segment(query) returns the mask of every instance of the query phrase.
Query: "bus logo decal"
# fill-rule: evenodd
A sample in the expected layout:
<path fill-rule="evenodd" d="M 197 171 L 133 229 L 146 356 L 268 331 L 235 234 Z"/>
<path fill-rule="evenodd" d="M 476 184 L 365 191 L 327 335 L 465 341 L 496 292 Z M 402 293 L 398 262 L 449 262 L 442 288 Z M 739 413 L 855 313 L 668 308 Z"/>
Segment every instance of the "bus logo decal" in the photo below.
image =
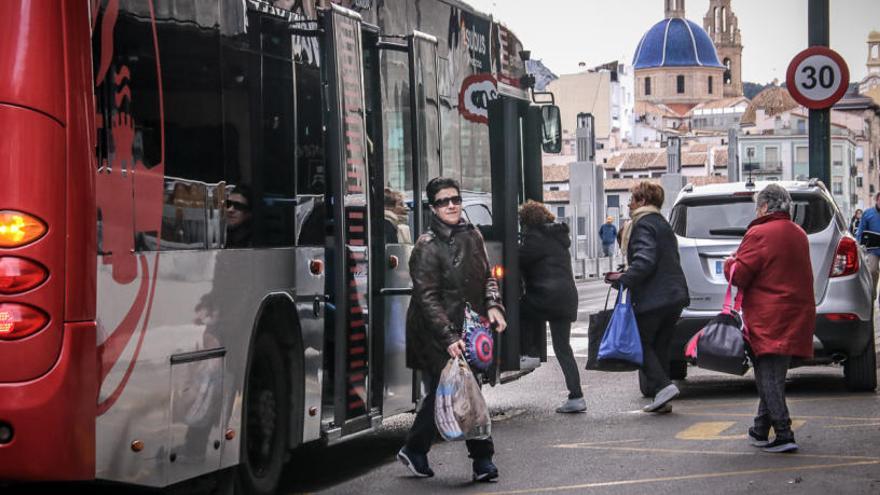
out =
<path fill-rule="evenodd" d="M 466 120 L 477 123 L 489 124 L 488 113 L 489 103 L 498 98 L 497 84 L 495 78 L 490 74 L 475 74 L 465 78 L 459 93 L 459 112 Z"/>

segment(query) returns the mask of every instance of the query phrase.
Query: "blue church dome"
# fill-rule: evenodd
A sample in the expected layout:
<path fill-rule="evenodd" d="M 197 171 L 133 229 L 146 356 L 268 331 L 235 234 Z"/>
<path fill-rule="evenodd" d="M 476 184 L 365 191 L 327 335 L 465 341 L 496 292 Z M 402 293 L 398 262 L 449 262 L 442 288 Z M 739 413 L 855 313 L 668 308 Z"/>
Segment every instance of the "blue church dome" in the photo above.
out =
<path fill-rule="evenodd" d="M 661 67 L 691 67 L 696 66 L 724 68 L 719 61 L 713 42 L 703 28 L 691 21 L 678 17 L 671 17 L 663 20 L 654 25 L 643 37 L 636 49 L 633 62 L 634 69 L 641 69 Z"/>

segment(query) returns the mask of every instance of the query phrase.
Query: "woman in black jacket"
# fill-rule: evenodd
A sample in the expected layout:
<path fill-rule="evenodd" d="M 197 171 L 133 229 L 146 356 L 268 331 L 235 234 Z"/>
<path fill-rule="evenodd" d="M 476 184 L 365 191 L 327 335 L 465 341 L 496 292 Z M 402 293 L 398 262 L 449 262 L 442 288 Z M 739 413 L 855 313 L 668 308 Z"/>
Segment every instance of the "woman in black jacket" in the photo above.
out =
<path fill-rule="evenodd" d="M 448 359 L 462 356 L 465 346 L 461 336 L 466 305 L 491 322 L 499 333 L 506 329 L 505 315 L 497 282 L 491 275 L 483 238 L 477 229 L 462 218 L 462 199 L 458 183 L 452 179 L 439 177 L 431 180 L 426 187 L 427 198 L 433 214 L 428 232 L 420 236 L 412 252 L 409 265 L 413 286 L 413 295 L 407 312 L 406 331 L 406 358 L 408 367 L 421 371 L 425 393 L 403 448 L 398 453 L 398 459 L 418 477 L 430 477 L 435 474 L 428 464 L 427 454 L 437 431 L 434 418 L 435 398 L 441 372 Z M 467 440 L 466 445 L 473 462 L 473 480 L 488 481 L 499 477 L 498 469 L 492 461 L 494 446 L 491 438 Z"/>
<path fill-rule="evenodd" d="M 608 273 L 605 280 L 620 285 L 630 290 L 630 295 L 641 338 L 644 361 L 642 371 L 647 382 L 647 390 L 655 394 L 653 402 L 644 408 L 644 412 L 667 412 L 671 410 L 666 404 L 679 394 L 679 389 L 669 380 L 669 351 L 675 327 L 682 311 L 689 303 L 688 287 L 680 263 L 677 240 L 671 227 L 660 211 L 664 198 L 664 191 L 660 185 L 643 181 L 632 188 L 629 206 L 631 220 L 625 228 L 622 236 L 621 251 L 626 254 L 628 267 L 623 273 Z"/>
<path fill-rule="evenodd" d="M 530 200 L 520 208 L 520 221 L 524 229 L 523 241 L 519 249 L 519 262 L 525 286 L 525 292 L 521 306 L 522 326 L 526 335 L 538 335 L 546 330 L 546 321 L 550 324 L 553 349 L 561 367 L 569 394 L 566 402 L 555 410 L 560 413 L 584 412 L 586 407 L 580 382 L 579 372 L 570 343 L 571 323 L 577 319 L 578 294 L 575 286 L 569 249 L 571 243 L 568 226 L 563 223 L 554 223 L 555 217 L 540 203 Z"/>

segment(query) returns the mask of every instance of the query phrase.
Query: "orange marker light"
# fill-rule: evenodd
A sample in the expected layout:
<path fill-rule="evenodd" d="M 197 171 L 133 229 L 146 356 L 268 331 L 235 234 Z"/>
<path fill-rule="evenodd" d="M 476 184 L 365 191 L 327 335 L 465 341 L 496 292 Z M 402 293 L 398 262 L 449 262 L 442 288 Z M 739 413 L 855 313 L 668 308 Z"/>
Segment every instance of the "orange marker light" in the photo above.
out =
<path fill-rule="evenodd" d="M 494 266 L 491 271 L 493 277 L 497 279 L 502 279 L 504 276 L 504 270 L 503 266 L 499 264 Z"/>
<path fill-rule="evenodd" d="M 2 210 L 0 213 L 0 248 L 13 248 L 22 246 L 30 243 L 40 238 L 46 233 L 47 229 L 46 225 L 39 219 L 33 216 L 21 212 L 9 210 Z"/>
<path fill-rule="evenodd" d="M 0 256 L 0 293 L 5 295 L 21 293 L 29 290 L 42 284 L 48 276 L 47 270 L 42 265 L 27 259 L 11 256 Z"/>
<path fill-rule="evenodd" d="M 15 303 L 0 303 L 0 340 L 13 340 L 23 338 L 31 335 L 37 332 L 43 328 L 48 324 L 49 320 L 48 316 L 43 312 L 36 308 L 27 305 Z"/>

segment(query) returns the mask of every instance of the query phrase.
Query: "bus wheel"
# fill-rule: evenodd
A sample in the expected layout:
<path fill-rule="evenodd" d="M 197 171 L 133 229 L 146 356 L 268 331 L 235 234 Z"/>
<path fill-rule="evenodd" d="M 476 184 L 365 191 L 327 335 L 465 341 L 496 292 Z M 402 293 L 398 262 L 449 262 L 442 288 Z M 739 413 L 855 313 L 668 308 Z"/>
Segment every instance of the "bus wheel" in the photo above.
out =
<path fill-rule="evenodd" d="M 275 493 L 281 477 L 287 446 L 289 422 L 289 387 L 287 381 L 287 373 L 281 348 L 271 333 L 263 332 L 257 338 L 247 374 L 245 389 L 241 446 L 241 461 L 237 480 L 242 493 L 249 495 L 261 495 Z"/>

